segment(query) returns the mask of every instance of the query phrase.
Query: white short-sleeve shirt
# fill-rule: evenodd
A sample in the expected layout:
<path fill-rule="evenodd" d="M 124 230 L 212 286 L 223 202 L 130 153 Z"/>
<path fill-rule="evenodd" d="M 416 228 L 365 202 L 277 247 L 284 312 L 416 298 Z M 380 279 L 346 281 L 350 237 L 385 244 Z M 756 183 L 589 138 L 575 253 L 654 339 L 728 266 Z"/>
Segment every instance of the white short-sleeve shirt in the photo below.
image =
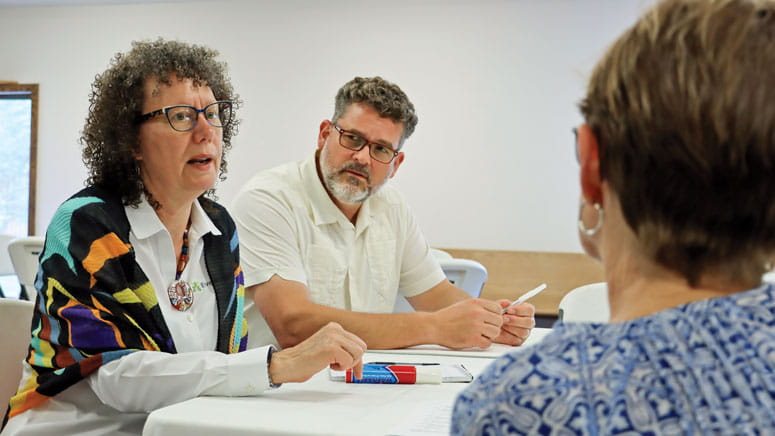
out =
<path fill-rule="evenodd" d="M 391 313 L 398 293 L 410 297 L 425 292 L 446 278 L 422 234 L 403 196 L 388 184 L 363 203 L 355 224 L 351 223 L 332 201 L 317 174 L 316 155 L 304 161 L 289 163 L 257 174 L 239 191 L 230 211 L 236 223 L 240 237 L 240 250 L 246 288 L 267 281 L 276 274 L 284 279 L 300 282 L 308 286 L 312 302 L 332 307 L 360 312 Z M 252 293 L 246 296 L 245 314 L 249 325 L 249 348 L 270 343 L 277 344 L 276 339 L 253 302 Z"/>

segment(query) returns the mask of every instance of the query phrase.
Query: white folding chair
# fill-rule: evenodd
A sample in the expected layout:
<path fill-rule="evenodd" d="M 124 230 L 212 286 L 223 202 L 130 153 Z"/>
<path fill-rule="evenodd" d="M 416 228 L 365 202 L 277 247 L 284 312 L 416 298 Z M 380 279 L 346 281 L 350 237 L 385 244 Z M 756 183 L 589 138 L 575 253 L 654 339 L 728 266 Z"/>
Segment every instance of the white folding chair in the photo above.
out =
<path fill-rule="evenodd" d="M 17 390 L 22 374 L 22 363 L 27 353 L 31 337 L 31 322 L 34 304 L 32 302 L 7 298 L 0 298 L 0 348 L 3 352 L 0 352 L 0 410 L 5 410 L 11 397 Z"/>
<path fill-rule="evenodd" d="M 449 259 L 445 256 L 434 253 L 443 271 L 450 282 L 463 290 L 474 298 L 478 298 L 488 277 L 486 268 L 480 263 L 473 260 L 453 258 L 449 255 Z M 396 302 L 394 308 L 394 312 L 411 312 L 413 309 L 406 299 L 401 295 L 397 295 Z M 449 254 L 439 250 L 434 250 L 439 252 Z"/>
<path fill-rule="evenodd" d="M 565 322 L 593 322 L 604 323 L 609 321 L 610 317 L 610 311 L 606 283 L 602 282 L 581 286 L 570 291 L 563 297 L 559 304 L 558 319 Z"/>
<path fill-rule="evenodd" d="M 475 260 L 454 258 L 439 261 L 442 269 L 450 282 L 465 291 L 474 298 L 478 298 L 482 290 L 483 286 L 487 279 L 488 275 L 486 268 L 480 263 Z"/>
<path fill-rule="evenodd" d="M 22 287 L 22 293 L 19 298 L 28 297 L 34 299 L 36 292 L 34 286 L 35 279 L 39 268 L 39 256 L 43 249 L 44 245 L 44 237 L 40 236 L 30 236 L 16 239 L 9 244 L 8 249 L 14 269 L 18 277 Z"/>
<path fill-rule="evenodd" d="M 8 246 L 15 237 L 11 235 L 0 234 L 0 276 L 7 276 L 15 274 L 8 250 Z M 4 288 L 8 281 L 4 280 L 0 284 L 0 297 L 5 297 L 10 290 L 11 289 Z"/>

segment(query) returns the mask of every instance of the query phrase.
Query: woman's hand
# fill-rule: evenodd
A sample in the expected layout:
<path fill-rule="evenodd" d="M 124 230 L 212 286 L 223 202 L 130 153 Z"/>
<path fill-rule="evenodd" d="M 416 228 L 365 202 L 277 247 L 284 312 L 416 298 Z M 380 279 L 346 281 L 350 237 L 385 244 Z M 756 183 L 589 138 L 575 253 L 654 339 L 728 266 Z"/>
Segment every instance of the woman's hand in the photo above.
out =
<path fill-rule="evenodd" d="M 362 377 L 362 362 L 361 358 L 367 347 L 366 343 L 354 334 L 347 331 L 338 323 L 330 322 L 307 339 L 295 346 L 287 348 L 273 354 L 269 368 L 270 379 L 275 383 L 296 382 L 302 382 L 307 380 L 322 369 L 328 366 L 335 370 L 354 369 L 357 377 Z"/>

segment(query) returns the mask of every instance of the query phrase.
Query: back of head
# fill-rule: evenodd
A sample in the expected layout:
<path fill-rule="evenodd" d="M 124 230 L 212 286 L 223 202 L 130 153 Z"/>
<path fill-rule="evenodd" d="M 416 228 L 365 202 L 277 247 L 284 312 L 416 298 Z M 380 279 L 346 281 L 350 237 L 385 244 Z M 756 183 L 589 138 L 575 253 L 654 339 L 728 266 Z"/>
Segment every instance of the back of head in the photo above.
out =
<path fill-rule="evenodd" d="M 157 80 L 161 83 L 170 84 L 171 74 L 175 74 L 178 79 L 192 79 L 195 85 L 205 85 L 211 88 L 216 100 L 239 100 L 234 92 L 227 73 L 226 64 L 216 60 L 218 52 L 207 47 L 180 42 L 159 40 L 134 42 L 129 52 L 115 54 L 107 70 L 96 76 L 91 89 L 89 113 L 80 139 L 83 146 L 83 159 L 90 173 L 86 184 L 101 186 L 121 196 L 127 204 L 137 204 L 143 191 L 142 184 L 133 152 L 138 150 L 139 125 L 136 118 L 141 114 L 144 98 L 144 84 L 146 80 Z M 231 137 L 235 134 L 238 122 L 234 120 L 228 125 L 223 127 L 223 154 L 231 147 Z M 226 171 L 226 160 L 221 158 L 221 178 Z"/>
<path fill-rule="evenodd" d="M 331 121 L 335 122 L 342 117 L 349 106 L 355 103 L 365 103 L 374 108 L 381 116 L 398 123 L 402 123 L 404 127 L 401 139 L 401 145 L 414 132 L 418 119 L 413 105 L 406 94 L 395 84 L 377 76 L 369 78 L 356 77 L 340 88 L 335 99 L 335 111 Z"/>
<path fill-rule="evenodd" d="M 662 265 L 685 276 L 695 286 L 703 273 L 711 272 L 736 280 L 757 281 L 775 252 L 775 104 L 775 2 L 768 0 L 667 0 L 658 4 L 617 40 L 597 66 L 589 83 L 587 94 L 580 107 L 600 143 L 601 174 L 619 197 L 626 222 L 633 230 L 646 255 Z"/>

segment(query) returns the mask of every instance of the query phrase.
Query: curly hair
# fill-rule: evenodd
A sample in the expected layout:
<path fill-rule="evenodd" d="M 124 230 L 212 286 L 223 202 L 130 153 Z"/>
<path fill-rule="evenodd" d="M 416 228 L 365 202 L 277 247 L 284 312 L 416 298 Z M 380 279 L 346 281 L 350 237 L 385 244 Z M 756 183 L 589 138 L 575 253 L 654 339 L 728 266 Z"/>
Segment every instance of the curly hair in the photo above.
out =
<path fill-rule="evenodd" d="M 331 121 L 336 122 L 342 117 L 349 106 L 354 103 L 364 103 L 373 107 L 381 116 L 403 124 L 403 130 L 400 145 L 413 133 L 418 122 L 418 118 L 413 105 L 405 93 L 396 85 L 378 76 L 370 78 L 356 77 L 341 87 L 336 94 L 335 103 L 335 111 Z"/>
<path fill-rule="evenodd" d="M 617 194 L 626 220 L 648 257 L 685 277 L 691 286 L 697 284 L 703 274 L 712 271 L 733 279 L 757 282 L 775 253 L 775 112 L 772 102 L 775 98 L 775 2 L 770 0 L 669 0 L 660 2 L 613 45 L 595 69 L 580 110 L 600 141 L 600 173 Z"/>
<path fill-rule="evenodd" d="M 89 111 L 80 141 L 83 146 L 83 161 L 87 167 L 89 174 L 85 184 L 99 186 L 121 197 L 124 205 L 136 205 L 140 202 L 144 189 L 135 155 L 139 148 L 138 136 L 140 127 L 136 119 L 141 113 L 144 100 L 143 84 L 150 79 L 171 86 L 170 76 L 174 74 L 181 79 L 192 79 L 196 86 L 205 85 L 211 88 L 216 100 L 229 100 L 233 102 L 232 122 L 222 128 L 222 151 L 219 179 L 224 180 L 227 169 L 226 154 L 231 147 L 232 136 L 236 135 L 239 122 L 234 115 L 241 102 L 233 90 L 225 63 L 216 61 L 218 52 L 207 47 L 175 41 L 166 41 L 160 38 L 155 41 L 135 41 L 128 53 L 117 53 L 111 61 L 109 68 L 101 74 L 97 75 L 91 87 Z M 215 199 L 214 187 L 202 195 Z"/>

